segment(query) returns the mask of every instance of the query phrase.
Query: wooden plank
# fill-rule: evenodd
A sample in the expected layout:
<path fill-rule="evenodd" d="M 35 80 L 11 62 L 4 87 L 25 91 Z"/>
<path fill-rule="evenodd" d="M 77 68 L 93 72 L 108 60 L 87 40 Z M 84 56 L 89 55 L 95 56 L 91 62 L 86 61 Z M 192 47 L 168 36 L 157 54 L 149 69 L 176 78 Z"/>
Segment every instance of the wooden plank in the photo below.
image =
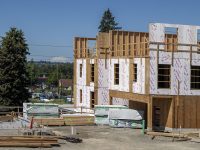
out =
<path fill-rule="evenodd" d="M 64 116 L 63 118 L 65 122 L 65 125 L 94 125 L 94 116 Z"/>
<path fill-rule="evenodd" d="M 60 126 L 64 125 L 65 122 L 64 121 L 62 118 L 35 118 L 34 117 L 33 122 L 35 122 L 40 125 L 55 126 Z"/>
<path fill-rule="evenodd" d="M 147 119 L 147 124 L 148 130 L 152 131 L 151 130 L 153 129 L 152 120 L 152 104 L 153 100 L 151 96 L 149 99 L 148 106 L 148 110 L 147 108 L 148 114 L 147 112 L 148 118 L 147 116 L 148 121 Z"/>
<path fill-rule="evenodd" d="M 109 90 L 109 93 L 110 97 L 113 97 L 126 99 L 135 101 L 139 102 L 148 103 L 150 96 L 148 95 L 142 94 L 138 94 L 130 92 L 125 92 L 114 90 Z"/>
<path fill-rule="evenodd" d="M 150 94 L 150 58 L 144 58 L 145 60 L 145 92 L 146 94 Z"/>
<path fill-rule="evenodd" d="M 133 65 L 133 59 L 129 59 L 129 92 L 133 92 L 133 87 L 132 89 L 133 85 L 133 76 L 134 72 Z"/>
<path fill-rule="evenodd" d="M 90 86 L 90 82 L 91 72 L 90 59 L 91 58 L 87 58 L 86 61 L 86 86 Z"/>
<path fill-rule="evenodd" d="M 36 148 L 40 147 L 45 148 L 50 148 L 53 147 L 49 144 L 44 143 L 46 144 L 43 143 L 14 143 L 8 142 L 10 143 L 0 143 L 0 147 L 23 147 Z"/>
<path fill-rule="evenodd" d="M 9 115 L 5 115 L 7 116 L 0 116 L 0 121 L 5 122 L 12 121 L 13 120 L 13 116 Z"/>
<path fill-rule="evenodd" d="M 98 82 L 98 78 L 99 74 L 97 73 L 99 73 L 98 68 L 99 70 L 98 63 L 98 59 L 95 59 L 94 66 L 94 88 L 95 100 L 96 104 L 100 104 L 98 102 L 98 85 L 99 87 Z"/>

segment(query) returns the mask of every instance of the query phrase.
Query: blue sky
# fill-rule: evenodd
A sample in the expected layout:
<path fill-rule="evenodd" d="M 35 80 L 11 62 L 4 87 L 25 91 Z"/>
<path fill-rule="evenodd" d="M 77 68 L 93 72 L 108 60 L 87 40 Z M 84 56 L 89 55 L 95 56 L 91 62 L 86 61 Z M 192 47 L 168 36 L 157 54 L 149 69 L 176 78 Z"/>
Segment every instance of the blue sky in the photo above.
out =
<path fill-rule="evenodd" d="M 40 59 L 38 55 L 42 55 L 42 58 L 49 58 L 45 56 L 54 56 L 73 57 L 73 36 L 80 36 L 95 37 L 98 31 L 98 26 L 103 13 L 108 8 L 110 8 L 117 21 L 123 30 L 138 31 L 148 31 L 148 23 L 153 22 L 189 24 L 200 25 L 200 1 L 196 0 L 136 0 L 64 0 L 0 0 L 0 36 L 4 36 L 6 31 L 8 31 L 10 27 L 16 27 L 22 29 L 29 44 L 29 48 L 32 58 Z M 56 47 L 48 46 L 34 46 L 37 45 L 53 45 Z"/>

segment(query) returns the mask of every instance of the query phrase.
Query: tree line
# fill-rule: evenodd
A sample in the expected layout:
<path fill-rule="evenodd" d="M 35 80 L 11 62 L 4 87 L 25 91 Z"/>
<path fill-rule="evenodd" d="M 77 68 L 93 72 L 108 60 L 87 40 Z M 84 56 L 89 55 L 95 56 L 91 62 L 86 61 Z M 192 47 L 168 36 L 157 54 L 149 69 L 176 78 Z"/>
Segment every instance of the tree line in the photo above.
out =
<path fill-rule="evenodd" d="M 36 62 L 32 60 L 28 62 L 28 67 L 31 83 L 30 82 L 31 86 L 32 86 L 38 83 L 38 78 L 40 77 L 44 77 L 44 75 L 47 79 L 47 84 L 50 86 L 57 86 L 58 84 L 58 80 L 61 79 L 72 79 L 73 77 L 73 63 L 62 63 L 44 62 Z"/>

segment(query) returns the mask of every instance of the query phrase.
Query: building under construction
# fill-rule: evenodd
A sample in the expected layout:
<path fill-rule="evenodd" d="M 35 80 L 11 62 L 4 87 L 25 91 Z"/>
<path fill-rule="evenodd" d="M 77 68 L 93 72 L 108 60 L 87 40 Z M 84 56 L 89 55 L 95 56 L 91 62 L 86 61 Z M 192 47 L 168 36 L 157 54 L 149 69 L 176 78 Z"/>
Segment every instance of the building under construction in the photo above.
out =
<path fill-rule="evenodd" d="M 198 34 L 200 30 L 200 26 L 170 24 L 150 23 L 148 32 L 116 31 L 109 31 L 109 33 L 98 33 L 97 38 L 77 37 L 74 38 L 74 92 L 75 104 L 78 108 L 79 106 L 92 108 L 96 105 L 126 105 L 133 109 L 145 111 L 145 118 L 148 130 L 170 130 L 179 128 L 190 129 L 195 129 L 200 128 L 200 66 L 199 41 Z"/>

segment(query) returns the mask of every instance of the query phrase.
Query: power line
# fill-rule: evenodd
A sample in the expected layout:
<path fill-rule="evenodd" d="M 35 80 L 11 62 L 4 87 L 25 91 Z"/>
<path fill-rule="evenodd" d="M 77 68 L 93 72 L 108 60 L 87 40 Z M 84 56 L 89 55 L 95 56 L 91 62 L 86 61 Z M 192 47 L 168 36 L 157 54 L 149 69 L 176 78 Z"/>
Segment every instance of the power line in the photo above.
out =
<path fill-rule="evenodd" d="M 31 43 L 27 44 L 30 46 L 43 47 L 74 47 L 71 45 L 58 45 L 44 44 L 29 44 Z"/>
<path fill-rule="evenodd" d="M 55 55 L 48 56 L 46 55 L 29 55 L 27 56 L 40 57 L 49 57 L 47 58 L 57 57 L 68 58 L 72 58 L 73 60 L 73 57 L 68 57 Z"/>

